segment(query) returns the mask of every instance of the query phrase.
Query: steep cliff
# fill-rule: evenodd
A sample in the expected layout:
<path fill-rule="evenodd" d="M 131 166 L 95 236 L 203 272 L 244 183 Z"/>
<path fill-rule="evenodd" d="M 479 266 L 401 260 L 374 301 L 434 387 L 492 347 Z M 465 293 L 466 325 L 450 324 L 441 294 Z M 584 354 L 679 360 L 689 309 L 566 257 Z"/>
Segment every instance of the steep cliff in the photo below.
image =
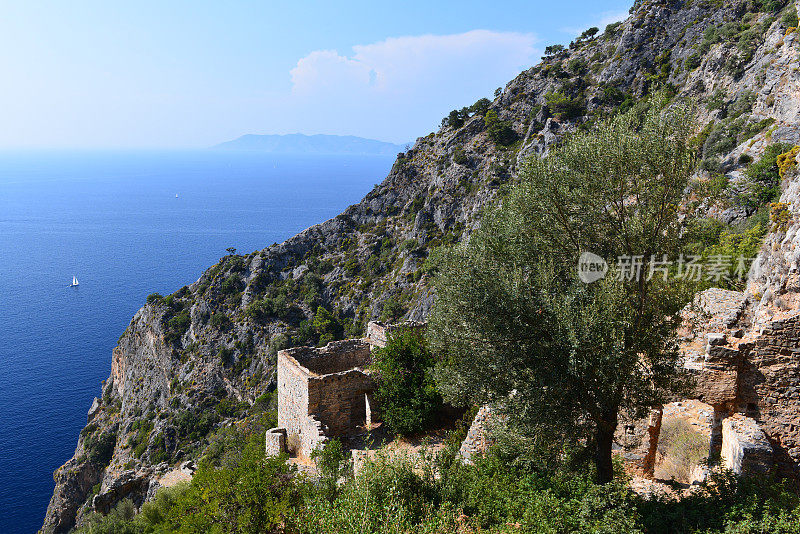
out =
<path fill-rule="evenodd" d="M 438 132 L 419 138 L 410 150 L 399 155 L 388 177 L 361 201 L 333 219 L 310 228 L 283 243 L 246 255 L 227 255 L 192 284 L 167 297 L 154 294 L 132 320 L 113 352 L 111 374 L 92 408 L 72 459 L 54 474 L 56 485 L 42 530 L 65 533 L 94 501 L 98 509 L 125 495 L 139 502 L 152 492 L 156 479 L 178 462 L 199 457 L 211 430 L 255 413 L 263 394 L 274 388 L 276 351 L 280 348 L 362 334 L 366 321 L 375 317 L 424 319 L 433 302 L 426 260 L 436 247 L 464 239 L 480 220 L 481 210 L 515 180 L 525 156 L 544 154 L 552 143 L 576 128 L 590 127 L 593 119 L 623 109 L 658 86 L 698 102 L 705 128 L 698 137 L 704 157 L 699 182 L 716 173 L 726 173 L 734 185 L 749 161 L 758 157 L 768 144 L 778 141 L 796 143 L 800 137 L 800 81 L 795 7 L 779 0 L 697 1 L 637 1 L 626 22 L 609 25 L 600 36 L 578 39 L 565 51 L 556 51 L 512 80 L 491 102 L 486 100 L 452 114 Z M 751 207 L 727 200 L 720 205 L 700 202 L 702 208 L 731 222 L 752 215 Z"/>

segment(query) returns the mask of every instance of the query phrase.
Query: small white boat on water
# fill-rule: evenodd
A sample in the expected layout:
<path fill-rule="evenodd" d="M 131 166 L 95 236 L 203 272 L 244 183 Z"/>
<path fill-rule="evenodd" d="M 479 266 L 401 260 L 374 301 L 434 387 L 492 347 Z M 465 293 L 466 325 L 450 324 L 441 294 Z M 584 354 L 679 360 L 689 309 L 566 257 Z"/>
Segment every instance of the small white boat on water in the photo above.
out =
<path fill-rule="evenodd" d="M 73 278 L 72 283 L 67 287 L 74 287 L 80 285 L 76 276 L 73 276 Z"/>

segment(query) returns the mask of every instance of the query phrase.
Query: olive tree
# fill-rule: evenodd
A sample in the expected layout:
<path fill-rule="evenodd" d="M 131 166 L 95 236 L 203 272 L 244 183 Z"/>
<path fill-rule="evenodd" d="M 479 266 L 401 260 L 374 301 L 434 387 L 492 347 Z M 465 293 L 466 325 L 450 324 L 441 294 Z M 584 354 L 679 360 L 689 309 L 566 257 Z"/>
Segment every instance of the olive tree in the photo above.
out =
<path fill-rule="evenodd" d="M 688 298 L 686 283 L 667 278 L 663 262 L 651 277 L 652 258 L 678 253 L 681 229 L 678 207 L 695 161 L 689 140 L 693 130 L 692 111 L 658 96 L 626 113 L 570 136 L 546 157 L 528 159 L 520 181 L 495 209 L 490 210 L 467 244 L 450 249 L 441 256 L 436 277 L 437 302 L 432 311 L 428 332 L 432 350 L 440 356 L 436 379 L 446 401 L 454 403 L 492 402 L 505 409 L 509 423 L 533 438 L 553 444 L 561 439 L 592 446 L 599 482 L 613 479 L 611 448 L 621 410 L 639 414 L 663 401 L 682 384 L 675 338 L 679 310 Z M 577 275 L 578 258 L 584 251 L 598 254 L 612 265 L 606 277 L 592 283 L 583 283 Z M 618 257 L 632 257 L 633 270 L 615 268 Z"/>

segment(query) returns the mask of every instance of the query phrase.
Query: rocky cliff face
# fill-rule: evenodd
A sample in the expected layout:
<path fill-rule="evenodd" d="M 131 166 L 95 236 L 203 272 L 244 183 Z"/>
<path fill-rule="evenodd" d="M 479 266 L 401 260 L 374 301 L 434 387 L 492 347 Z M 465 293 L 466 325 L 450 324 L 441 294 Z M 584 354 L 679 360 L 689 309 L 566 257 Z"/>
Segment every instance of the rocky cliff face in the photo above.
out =
<path fill-rule="evenodd" d="M 670 87 L 678 96 L 697 99 L 706 128 L 702 133 L 704 169 L 736 176 L 747 161 L 741 154 L 757 157 L 770 142 L 799 140 L 800 82 L 796 25 L 792 7 L 783 1 L 639 1 L 626 21 L 610 26 L 599 37 L 580 40 L 513 79 L 492 102 L 479 102 L 434 133 L 418 139 L 411 150 L 400 154 L 387 178 L 362 200 L 337 217 L 313 227 L 284 242 L 250 254 L 225 256 L 193 283 L 170 296 L 151 295 L 121 337 L 112 357 L 112 370 L 78 440 L 75 455 L 54 474 L 56 485 L 44 523 L 44 532 L 66 532 L 87 509 L 105 509 L 125 495 L 139 502 L 152 492 L 154 483 L 177 463 L 199 457 L 210 431 L 254 413 L 263 394 L 274 388 L 276 351 L 284 347 L 362 334 L 367 320 L 378 317 L 424 319 L 433 301 L 426 260 L 435 247 L 464 239 L 479 222 L 481 210 L 515 180 L 525 157 L 542 154 L 563 135 L 632 102 L 656 87 Z M 747 208 L 734 206 L 727 219 L 749 216 Z"/>

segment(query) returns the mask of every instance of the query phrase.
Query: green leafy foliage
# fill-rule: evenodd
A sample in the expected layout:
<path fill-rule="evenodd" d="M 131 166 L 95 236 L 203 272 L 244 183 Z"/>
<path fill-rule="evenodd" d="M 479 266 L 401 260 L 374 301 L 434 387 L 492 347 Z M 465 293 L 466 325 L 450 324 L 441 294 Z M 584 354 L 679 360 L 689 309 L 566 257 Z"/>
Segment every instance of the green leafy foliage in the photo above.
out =
<path fill-rule="evenodd" d="M 108 515 L 88 514 L 76 534 L 224 533 L 343 534 L 445 534 L 479 532 L 494 534 L 591 532 L 597 533 L 656 534 L 701 532 L 705 534 L 740 533 L 798 533 L 800 522 L 797 493 L 774 481 L 737 479 L 725 474 L 714 476 L 711 482 L 679 500 L 660 499 L 644 500 L 631 493 L 623 479 L 601 486 L 592 482 L 591 472 L 580 465 L 573 469 L 553 469 L 531 457 L 516 455 L 513 447 L 498 448 L 467 466 L 457 460 L 453 447 L 415 461 L 409 457 L 381 453 L 367 461 L 355 477 L 344 466 L 341 451 L 331 449 L 329 466 L 323 467 L 325 483 L 310 484 L 281 458 L 264 458 L 260 432 L 243 445 L 235 445 L 232 454 L 221 462 L 203 461 L 191 482 L 159 490 L 137 516 L 132 502 L 123 500 Z"/>
<path fill-rule="evenodd" d="M 380 317 L 380 321 L 385 322 L 393 322 L 398 320 L 405 313 L 405 309 L 401 303 L 394 297 L 389 297 L 382 303 L 382 311 Z"/>
<path fill-rule="evenodd" d="M 657 96 L 649 107 L 639 106 L 611 120 L 600 123 L 590 132 L 574 134 L 545 158 L 529 158 L 521 182 L 503 200 L 502 205 L 483 217 L 482 227 L 472 235 L 468 246 L 456 247 L 445 257 L 435 280 L 437 300 L 430 317 L 428 335 L 433 352 L 442 355 L 436 382 L 446 401 L 466 405 L 485 401 L 504 404 L 511 425 L 530 436 L 559 436 L 566 441 L 586 438 L 595 445 L 599 480 L 611 480 L 611 444 L 619 410 L 637 412 L 670 396 L 681 384 L 675 335 L 677 313 L 690 298 L 690 288 L 674 282 L 608 276 L 589 285 L 578 279 L 575 267 L 579 256 L 587 250 L 606 258 L 641 254 L 645 259 L 656 252 L 677 256 L 682 229 L 676 210 L 695 164 L 689 141 L 692 117 L 678 105 L 663 114 L 665 96 Z"/>
<path fill-rule="evenodd" d="M 214 313 L 209 320 L 209 325 L 220 330 L 224 331 L 230 328 L 232 323 L 225 313 L 219 311 Z"/>
<path fill-rule="evenodd" d="M 343 338 L 344 328 L 334 315 L 322 306 L 319 306 L 312 322 L 313 328 L 318 337 L 318 345 L 324 345 L 335 340 Z"/>
<path fill-rule="evenodd" d="M 378 388 L 376 394 L 383 419 L 392 431 L 401 434 L 413 434 L 426 429 L 434 419 L 441 404 L 441 398 L 436 389 L 432 374 L 434 360 L 421 334 L 411 330 L 404 329 L 390 335 L 386 347 L 375 352 L 373 365 L 378 372 Z"/>
<path fill-rule="evenodd" d="M 506 121 L 500 120 L 495 110 L 489 110 L 484 117 L 488 136 L 495 144 L 504 146 L 513 143 L 516 139 L 517 135 L 516 134 L 511 126 L 510 122 Z"/>
<path fill-rule="evenodd" d="M 548 108 L 554 116 L 560 120 L 568 120 L 576 118 L 582 115 L 584 111 L 584 106 L 581 100 L 577 98 L 572 98 L 561 92 L 556 91 L 545 94 L 546 103 Z"/>
<path fill-rule="evenodd" d="M 745 173 L 748 179 L 745 190 L 737 198 L 738 204 L 754 209 L 773 201 L 777 200 L 780 194 L 780 182 L 781 178 L 777 161 L 778 156 L 786 152 L 792 147 L 788 144 L 777 143 L 767 147 L 758 162 L 751 164 Z"/>
<path fill-rule="evenodd" d="M 341 441 L 337 438 L 333 438 L 325 444 L 324 448 L 318 448 L 313 451 L 310 458 L 315 461 L 320 478 L 319 484 L 322 497 L 332 502 L 339 493 L 339 485 L 340 479 L 347 479 L 352 477 L 352 467 L 347 454 L 342 445 Z"/>
<path fill-rule="evenodd" d="M 116 442 L 117 435 L 115 431 L 111 430 L 101 431 L 97 430 L 87 434 L 84 440 L 84 449 L 88 460 L 93 463 L 101 467 L 105 467 L 110 462 Z"/>

